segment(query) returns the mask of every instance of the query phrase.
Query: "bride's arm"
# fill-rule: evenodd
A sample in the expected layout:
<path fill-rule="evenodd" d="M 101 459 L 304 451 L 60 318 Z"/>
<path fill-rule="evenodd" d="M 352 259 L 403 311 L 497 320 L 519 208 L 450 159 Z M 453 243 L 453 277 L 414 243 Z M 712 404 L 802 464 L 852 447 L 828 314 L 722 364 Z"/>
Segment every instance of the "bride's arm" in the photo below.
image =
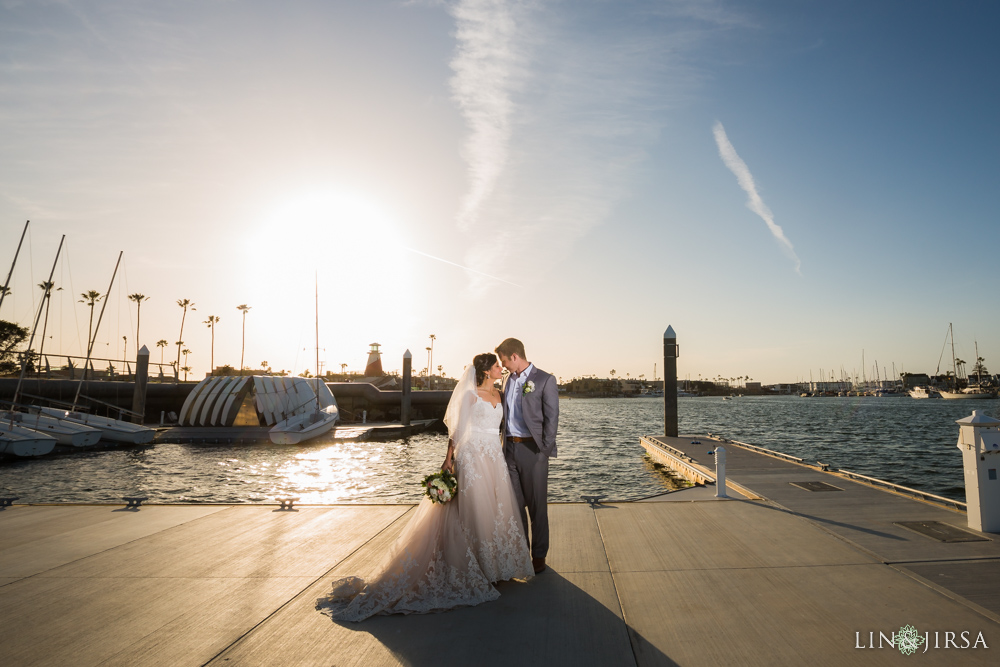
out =
<path fill-rule="evenodd" d="M 454 452 L 454 444 L 453 440 L 449 438 L 448 444 L 448 448 L 445 460 L 443 464 L 441 469 L 454 473 L 454 462 L 453 458 Z"/>

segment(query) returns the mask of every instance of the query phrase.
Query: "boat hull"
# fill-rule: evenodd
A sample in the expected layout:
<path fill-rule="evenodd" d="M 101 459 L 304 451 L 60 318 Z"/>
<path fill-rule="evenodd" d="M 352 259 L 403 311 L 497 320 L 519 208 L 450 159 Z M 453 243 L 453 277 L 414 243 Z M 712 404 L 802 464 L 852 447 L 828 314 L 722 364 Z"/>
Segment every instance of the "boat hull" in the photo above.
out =
<path fill-rule="evenodd" d="M 0 424 L 0 453 L 21 457 L 29 457 L 46 455 L 53 451 L 57 443 L 55 438 L 8 422 Z"/>
<path fill-rule="evenodd" d="M 976 400 L 993 399 L 997 396 L 995 393 L 985 392 L 975 392 L 971 393 L 955 392 L 941 391 L 940 394 L 942 399 L 957 400 Z"/>
<path fill-rule="evenodd" d="M 101 432 L 101 439 L 127 444 L 148 444 L 155 438 L 156 430 L 140 425 L 91 414 L 67 411 L 50 408 L 42 408 L 42 413 L 75 423 L 85 425 L 97 429 Z"/>
<path fill-rule="evenodd" d="M 17 413 L 16 417 L 17 423 L 22 426 L 38 432 L 56 438 L 56 444 L 77 447 L 85 447 L 97 444 L 101 437 L 101 430 L 72 422 L 65 421 L 49 415 L 39 414 L 29 414 Z"/>
<path fill-rule="evenodd" d="M 273 444 L 293 445 L 302 443 L 329 432 L 334 426 L 340 414 L 334 405 L 320 411 L 296 416 L 278 423 L 269 432 L 269 436 Z"/>

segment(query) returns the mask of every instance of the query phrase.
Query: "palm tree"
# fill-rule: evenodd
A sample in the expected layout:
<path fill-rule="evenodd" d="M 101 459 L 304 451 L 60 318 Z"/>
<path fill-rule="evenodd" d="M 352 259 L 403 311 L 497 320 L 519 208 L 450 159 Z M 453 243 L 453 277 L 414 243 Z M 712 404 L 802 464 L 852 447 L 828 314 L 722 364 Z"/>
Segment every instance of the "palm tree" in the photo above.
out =
<path fill-rule="evenodd" d="M 220 321 L 219 316 L 209 315 L 207 320 L 203 321 L 211 330 L 211 345 L 210 368 L 210 372 L 214 373 L 214 325 Z"/>
<path fill-rule="evenodd" d="M 98 291 L 90 290 L 81 294 L 82 299 L 79 302 L 89 306 L 90 310 L 90 314 L 88 330 L 88 335 L 87 352 L 89 357 L 93 341 L 91 340 L 92 336 L 93 314 L 94 306 L 102 297 Z"/>
<path fill-rule="evenodd" d="M 160 364 L 163 365 L 163 356 L 164 348 L 169 345 L 168 341 L 164 339 L 160 339 L 162 340 L 157 341 L 156 346 L 161 348 L 161 360 Z"/>
<path fill-rule="evenodd" d="M 185 349 L 181 352 L 184 356 L 184 362 L 185 366 L 181 369 L 185 371 L 184 381 L 188 380 L 187 379 L 187 372 L 191 370 L 188 364 L 188 357 L 192 351 L 188 349 Z"/>
<path fill-rule="evenodd" d="M 956 367 L 956 388 L 958 385 L 958 378 L 966 376 L 965 370 L 965 366 L 966 362 L 959 358 L 955 358 L 954 363 Z"/>
<path fill-rule="evenodd" d="M 186 382 L 187 378 L 187 373 L 192 370 L 191 369 L 191 368 L 187 366 L 183 366 L 180 370 L 184 372 L 184 379 Z"/>
<path fill-rule="evenodd" d="M 141 305 L 143 301 L 147 300 L 151 297 L 147 297 L 139 293 L 129 294 L 127 298 L 137 304 L 137 332 L 135 340 L 137 347 L 139 342 L 140 318 Z"/>
<path fill-rule="evenodd" d="M 39 348 L 39 359 L 41 362 L 41 356 L 43 352 L 47 329 L 47 323 L 49 315 L 49 309 L 51 300 L 51 296 L 54 286 L 54 282 L 50 281 L 46 281 L 37 285 L 44 291 L 43 298 L 46 302 L 42 339 Z M 54 291 L 61 291 L 63 288 L 59 288 Z"/>
<path fill-rule="evenodd" d="M 182 307 L 183 311 L 181 326 L 177 344 L 178 348 L 177 362 L 177 366 L 180 366 L 181 347 L 183 344 L 183 330 L 187 309 L 196 310 L 195 305 L 190 299 L 181 299 L 176 302 L 179 307 Z"/>
<path fill-rule="evenodd" d="M 245 320 L 247 312 L 252 308 L 246 304 L 242 304 L 236 307 L 243 313 L 242 334 L 241 361 L 240 374 L 243 375 L 243 369 L 245 346 Z"/>

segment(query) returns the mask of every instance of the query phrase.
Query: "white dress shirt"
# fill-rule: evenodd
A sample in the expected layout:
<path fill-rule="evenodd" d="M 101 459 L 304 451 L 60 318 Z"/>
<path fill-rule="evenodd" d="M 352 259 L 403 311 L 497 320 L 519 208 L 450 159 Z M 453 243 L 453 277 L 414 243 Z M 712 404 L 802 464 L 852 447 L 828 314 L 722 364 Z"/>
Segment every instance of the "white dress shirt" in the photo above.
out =
<path fill-rule="evenodd" d="M 507 406 L 506 435 L 525 438 L 532 436 L 524 421 L 522 407 L 523 389 L 530 373 L 533 369 L 533 364 L 529 364 L 519 375 L 511 374 L 506 383 L 506 402 Z"/>

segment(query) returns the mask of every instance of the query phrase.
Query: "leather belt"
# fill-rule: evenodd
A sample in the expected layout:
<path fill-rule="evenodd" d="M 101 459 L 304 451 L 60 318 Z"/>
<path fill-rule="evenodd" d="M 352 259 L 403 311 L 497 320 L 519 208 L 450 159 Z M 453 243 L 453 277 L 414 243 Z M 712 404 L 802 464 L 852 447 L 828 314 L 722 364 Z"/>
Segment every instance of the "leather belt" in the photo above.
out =
<path fill-rule="evenodd" d="M 507 436 L 510 441 L 517 443 L 522 443 L 535 444 L 533 437 L 527 437 Z"/>

